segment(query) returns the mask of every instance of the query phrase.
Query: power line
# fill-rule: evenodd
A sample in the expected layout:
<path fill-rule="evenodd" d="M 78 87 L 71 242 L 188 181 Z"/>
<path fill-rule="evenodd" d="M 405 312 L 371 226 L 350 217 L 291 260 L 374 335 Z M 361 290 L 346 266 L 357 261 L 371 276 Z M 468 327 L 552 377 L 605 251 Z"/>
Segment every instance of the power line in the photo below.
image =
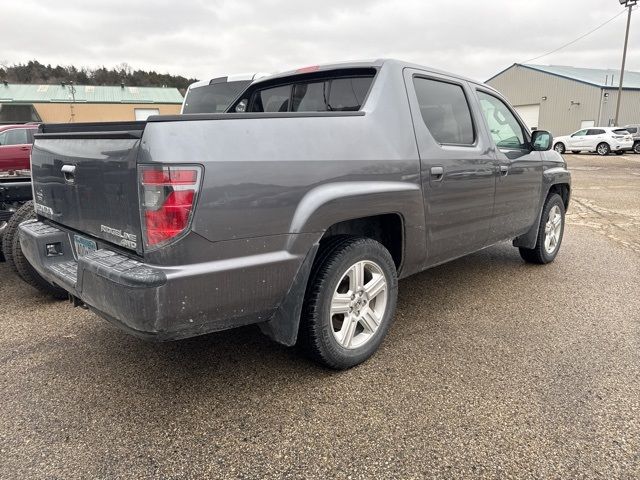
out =
<path fill-rule="evenodd" d="M 598 30 L 606 25 L 624 13 L 626 13 L 626 9 L 624 9 L 603 23 L 588 32 L 573 40 L 551 51 L 541 55 L 531 58 L 519 63 L 527 63 L 549 55 L 565 48 L 575 43 Z"/>

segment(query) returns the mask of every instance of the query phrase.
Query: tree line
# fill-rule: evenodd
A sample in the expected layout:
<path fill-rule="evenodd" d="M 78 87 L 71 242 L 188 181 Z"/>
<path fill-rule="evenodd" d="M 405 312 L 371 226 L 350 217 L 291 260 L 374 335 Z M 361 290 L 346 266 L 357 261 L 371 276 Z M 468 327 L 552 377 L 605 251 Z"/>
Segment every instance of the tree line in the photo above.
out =
<path fill-rule="evenodd" d="M 84 67 L 80 68 L 74 66 L 46 65 L 34 60 L 23 64 L 4 65 L 0 63 L 0 82 L 31 84 L 43 84 L 72 83 L 82 85 L 119 85 L 123 82 L 129 86 L 174 87 L 184 91 L 188 85 L 198 80 L 178 75 L 162 74 L 154 71 L 134 70 L 127 63 L 122 63 L 112 68 L 101 67 L 94 69 Z"/>

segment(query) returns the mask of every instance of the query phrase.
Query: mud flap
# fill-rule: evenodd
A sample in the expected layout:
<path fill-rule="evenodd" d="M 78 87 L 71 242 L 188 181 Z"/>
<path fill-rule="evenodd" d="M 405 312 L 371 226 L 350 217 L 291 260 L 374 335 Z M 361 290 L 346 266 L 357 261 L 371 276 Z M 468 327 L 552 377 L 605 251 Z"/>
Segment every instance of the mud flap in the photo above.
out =
<path fill-rule="evenodd" d="M 286 346 L 292 346 L 296 344 L 301 312 L 304 300 L 307 283 L 315 257 L 319 247 L 319 243 L 315 243 L 306 256 L 295 277 L 291 287 L 283 300 L 269 321 L 259 324 L 261 331 L 273 340 Z"/>

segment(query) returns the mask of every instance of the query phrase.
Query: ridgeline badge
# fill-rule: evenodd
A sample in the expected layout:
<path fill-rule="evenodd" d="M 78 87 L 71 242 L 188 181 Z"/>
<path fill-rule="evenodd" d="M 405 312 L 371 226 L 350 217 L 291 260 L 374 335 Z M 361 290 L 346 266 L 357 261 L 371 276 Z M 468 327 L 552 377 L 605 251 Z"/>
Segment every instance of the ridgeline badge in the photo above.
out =
<path fill-rule="evenodd" d="M 103 225 L 100 225 L 100 231 L 109 235 L 117 238 L 117 243 L 121 246 L 134 249 L 137 247 L 137 235 L 128 232 L 124 232 L 120 229 L 118 229 Z"/>

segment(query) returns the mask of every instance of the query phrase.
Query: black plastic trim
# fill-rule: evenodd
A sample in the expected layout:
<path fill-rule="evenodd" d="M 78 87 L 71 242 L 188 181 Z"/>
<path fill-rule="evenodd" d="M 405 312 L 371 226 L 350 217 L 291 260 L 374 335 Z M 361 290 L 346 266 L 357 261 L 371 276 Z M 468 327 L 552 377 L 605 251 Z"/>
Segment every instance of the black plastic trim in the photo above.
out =
<path fill-rule="evenodd" d="M 295 118 L 318 117 L 353 117 L 364 116 L 366 112 L 360 111 L 330 111 L 326 112 L 266 112 L 240 113 L 228 114 L 230 113 L 212 114 L 205 113 L 201 114 L 149 116 L 146 122 L 163 122 L 186 121 L 219 120 L 248 119 L 277 118 Z"/>

